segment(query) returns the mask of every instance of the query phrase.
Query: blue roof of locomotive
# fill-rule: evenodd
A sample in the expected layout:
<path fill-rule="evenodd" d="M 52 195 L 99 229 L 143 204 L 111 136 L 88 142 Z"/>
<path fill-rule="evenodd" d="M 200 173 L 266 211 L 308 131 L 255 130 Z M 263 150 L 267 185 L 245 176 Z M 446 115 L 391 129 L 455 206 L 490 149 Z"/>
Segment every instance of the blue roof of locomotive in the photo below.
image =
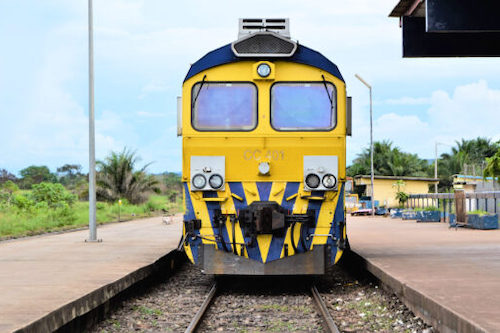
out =
<path fill-rule="evenodd" d="M 342 76 L 336 65 L 320 53 L 302 45 L 297 45 L 297 50 L 291 57 L 277 58 L 254 58 L 261 60 L 280 60 L 294 62 L 309 65 L 323 70 L 344 81 Z M 214 50 L 208 53 L 196 62 L 192 64 L 189 71 L 186 76 L 185 81 L 197 74 L 207 69 L 217 66 L 230 63 L 252 59 L 253 58 L 239 57 L 233 54 L 230 43 L 220 48 Z"/>

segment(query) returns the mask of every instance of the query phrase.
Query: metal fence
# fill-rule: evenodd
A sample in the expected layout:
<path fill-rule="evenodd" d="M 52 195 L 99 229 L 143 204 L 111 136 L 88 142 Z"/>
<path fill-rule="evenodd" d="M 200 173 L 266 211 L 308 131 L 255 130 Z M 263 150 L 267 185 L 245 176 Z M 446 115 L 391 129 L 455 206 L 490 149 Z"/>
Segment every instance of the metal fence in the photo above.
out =
<path fill-rule="evenodd" d="M 436 207 L 444 213 L 455 213 L 455 193 L 437 193 L 439 194 L 430 193 L 428 194 L 410 194 L 406 204 L 407 208 L 417 208 Z M 477 210 L 481 210 L 496 214 L 500 212 L 500 191 L 490 191 L 486 192 L 481 192 L 465 193 L 465 207 L 468 212 Z"/>

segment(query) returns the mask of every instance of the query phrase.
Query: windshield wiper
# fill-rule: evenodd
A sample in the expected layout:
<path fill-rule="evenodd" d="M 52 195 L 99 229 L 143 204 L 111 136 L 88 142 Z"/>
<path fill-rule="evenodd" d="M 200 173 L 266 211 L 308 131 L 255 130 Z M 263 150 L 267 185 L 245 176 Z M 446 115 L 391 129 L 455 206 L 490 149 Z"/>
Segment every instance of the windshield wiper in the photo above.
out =
<path fill-rule="evenodd" d="M 321 75 L 323 79 L 323 82 L 326 92 L 331 104 L 331 107 L 332 111 L 334 107 L 333 97 L 331 96 L 330 95 L 328 88 L 326 79 L 325 79 L 324 75 Z"/>
<path fill-rule="evenodd" d="M 202 89 L 205 82 L 206 76 L 205 74 L 201 82 L 200 87 L 195 96 L 193 102 L 193 106 L 197 105 L 196 104 L 196 101 Z"/>

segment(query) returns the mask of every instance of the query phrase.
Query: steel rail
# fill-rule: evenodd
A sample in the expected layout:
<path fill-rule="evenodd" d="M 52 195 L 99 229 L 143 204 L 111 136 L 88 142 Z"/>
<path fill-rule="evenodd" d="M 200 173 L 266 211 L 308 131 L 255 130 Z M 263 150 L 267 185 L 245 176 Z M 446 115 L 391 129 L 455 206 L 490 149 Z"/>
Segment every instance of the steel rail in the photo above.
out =
<path fill-rule="evenodd" d="M 191 321 L 188 327 L 186 328 L 185 333 L 191 333 L 195 332 L 202 319 L 214 297 L 217 291 L 217 283 L 214 283 L 205 299 L 200 308 L 195 315 Z"/>
<path fill-rule="evenodd" d="M 324 302 L 315 285 L 314 284 L 311 288 L 311 292 L 316 303 L 319 309 L 327 328 L 329 332 L 334 333 L 340 333 L 340 332 L 333 319 Z"/>

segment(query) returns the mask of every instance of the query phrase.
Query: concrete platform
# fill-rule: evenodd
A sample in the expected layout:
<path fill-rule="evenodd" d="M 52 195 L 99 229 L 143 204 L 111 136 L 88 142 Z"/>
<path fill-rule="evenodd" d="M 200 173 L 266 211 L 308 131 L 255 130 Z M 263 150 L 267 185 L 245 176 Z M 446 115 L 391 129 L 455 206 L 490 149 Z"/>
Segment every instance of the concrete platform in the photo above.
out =
<path fill-rule="evenodd" d="M 182 215 L 177 215 L 169 225 L 163 223 L 161 217 L 151 218 L 102 226 L 98 228 L 98 237 L 102 239 L 103 243 L 85 243 L 89 230 L 0 242 L 0 332 L 9 332 L 21 329 L 28 331 L 50 331 L 63 325 L 74 318 L 99 305 L 98 303 L 108 299 L 137 281 L 144 278 L 153 267 L 155 262 L 177 247 L 181 235 Z"/>
<path fill-rule="evenodd" d="M 363 258 L 369 271 L 397 293 L 414 312 L 429 321 L 442 332 L 500 332 L 500 230 L 449 229 L 446 223 L 420 223 L 380 217 L 348 217 L 347 222 L 349 242 L 353 251 Z"/>

